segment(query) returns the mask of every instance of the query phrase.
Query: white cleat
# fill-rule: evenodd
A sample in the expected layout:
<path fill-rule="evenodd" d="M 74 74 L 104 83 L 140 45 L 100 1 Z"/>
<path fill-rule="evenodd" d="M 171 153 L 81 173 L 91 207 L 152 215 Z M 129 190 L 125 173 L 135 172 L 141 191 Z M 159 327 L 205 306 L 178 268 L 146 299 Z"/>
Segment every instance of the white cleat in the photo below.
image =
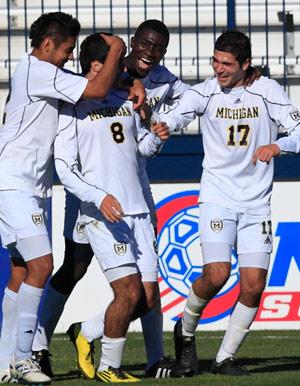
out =
<path fill-rule="evenodd" d="M 18 383 L 24 384 L 37 385 L 49 385 L 51 382 L 51 378 L 44 374 L 41 370 L 39 365 L 31 358 L 26 359 L 15 362 L 10 365 L 10 372 L 12 377 L 18 380 Z"/>
<path fill-rule="evenodd" d="M 10 371 L 9 369 L 0 369 L 0 384 L 14 384 L 18 383 L 16 379 L 11 376 Z"/>

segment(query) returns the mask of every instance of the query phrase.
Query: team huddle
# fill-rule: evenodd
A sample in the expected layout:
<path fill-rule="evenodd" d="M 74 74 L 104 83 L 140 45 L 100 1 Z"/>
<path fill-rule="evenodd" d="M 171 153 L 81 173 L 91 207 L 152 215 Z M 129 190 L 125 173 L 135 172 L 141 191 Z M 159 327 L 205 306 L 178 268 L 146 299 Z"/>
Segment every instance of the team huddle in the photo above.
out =
<path fill-rule="evenodd" d="M 106 309 L 101 309 L 93 319 L 71 325 L 67 332 L 76 349 L 78 367 L 85 378 L 110 383 L 131 383 L 141 381 L 121 366 L 130 321 L 140 318 L 142 327 L 147 358 L 145 377 L 190 377 L 201 373 L 196 349 L 195 332 L 204 309 L 230 277 L 232 247 L 237 249 L 240 276 L 240 293 L 222 342 L 211 369 L 216 374 L 247 376 L 252 374 L 239 364 L 235 357 L 254 320 L 265 285 L 272 248 L 271 212 L 270 205 L 273 175 L 273 157 L 283 152 L 300 152 L 300 115 L 278 83 L 257 73 L 251 65 L 251 43 L 246 35 L 238 31 L 226 31 L 216 39 L 212 60 L 213 77 L 192 87 L 180 80 L 160 63 L 166 52 L 169 42 L 169 31 L 162 21 L 151 19 L 140 24 L 131 40 L 131 50 L 126 56 L 126 46 L 120 37 L 104 33 L 95 33 L 86 37 L 80 46 L 81 75 L 63 71 L 64 64 L 73 57 L 75 42 L 80 30 L 80 23 L 70 15 L 60 12 L 52 12 L 39 17 L 30 27 L 31 53 L 24 54 L 12 78 L 11 92 L 5 108 L 5 122 L 0 131 L 0 171 L 4 177 L 0 183 L 0 232 L 2 245 L 8 249 L 11 257 L 11 276 L 4 293 L 2 305 L 3 317 L 0 341 L 0 383 L 49 384 L 54 376 L 49 358 L 49 347 L 54 331 L 68 299 L 78 281 L 83 277 L 94 255 L 115 296 Z M 204 265 L 202 275 L 193 282 L 181 317 L 174 326 L 175 359 L 165 357 L 163 342 L 163 323 L 158 282 L 158 266 L 155 207 L 146 170 L 147 160 L 157 155 L 172 132 L 184 128 L 198 116 L 200 120 L 204 150 L 199 219 L 200 239 Z M 52 249 L 47 227 L 47 199 L 51 194 L 54 166 L 66 192 L 64 234 L 65 252 L 63 264 L 49 280 L 53 269 Z M 100 364 L 95 368 L 93 357 L 93 341 L 101 339 Z M 287 136 L 277 140 L 278 132 L 286 132 Z M 162 105 L 171 106 L 163 112 Z M 44 299 L 38 316 L 42 295 Z"/>

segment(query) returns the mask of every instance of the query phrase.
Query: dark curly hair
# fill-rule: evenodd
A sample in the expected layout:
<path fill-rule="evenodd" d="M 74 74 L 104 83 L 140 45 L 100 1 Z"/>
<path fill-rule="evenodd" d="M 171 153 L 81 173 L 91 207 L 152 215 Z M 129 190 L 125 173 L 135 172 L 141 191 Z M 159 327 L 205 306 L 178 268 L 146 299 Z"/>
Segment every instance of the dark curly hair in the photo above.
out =
<path fill-rule="evenodd" d="M 58 47 L 61 43 L 65 41 L 70 37 L 78 37 L 80 30 L 80 24 L 78 20 L 71 15 L 61 12 L 52 12 L 41 15 L 36 21 L 34 21 L 30 28 L 29 37 L 31 40 L 31 46 L 35 48 L 39 47 L 45 38 L 49 37 L 53 39 L 56 47 Z"/>

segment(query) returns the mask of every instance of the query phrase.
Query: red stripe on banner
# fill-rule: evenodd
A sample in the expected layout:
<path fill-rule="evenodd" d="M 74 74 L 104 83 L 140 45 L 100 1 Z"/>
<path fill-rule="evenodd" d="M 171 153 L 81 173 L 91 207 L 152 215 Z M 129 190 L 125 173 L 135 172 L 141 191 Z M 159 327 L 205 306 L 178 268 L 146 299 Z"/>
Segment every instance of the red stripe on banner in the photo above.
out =
<path fill-rule="evenodd" d="M 170 293 L 171 291 L 172 293 L 172 289 L 170 287 L 160 292 L 160 296 L 161 298 Z"/>
<path fill-rule="evenodd" d="M 259 309 L 255 319 L 256 322 L 263 322 L 270 321 L 274 322 L 279 321 L 300 321 L 300 292 L 264 292 L 262 296 Z"/>
<path fill-rule="evenodd" d="M 179 297 L 167 305 L 162 308 L 162 311 L 163 313 L 167 311 L 173 307 L 174 307 L 187 298 L 180 296 Z"/>
<path fill-rule="evenodd" d="M 175 214 L 183 209 L 188 207 L 197 205 L 198 201 L 198 196 L 194 195 L 195 196 L 188 196 L 175 199 L 163 205 L 161 208 L 157 209 L 157 215 L 158 221 L 157 228 L 159 234 L 161 230 L 167 221 Z"/>

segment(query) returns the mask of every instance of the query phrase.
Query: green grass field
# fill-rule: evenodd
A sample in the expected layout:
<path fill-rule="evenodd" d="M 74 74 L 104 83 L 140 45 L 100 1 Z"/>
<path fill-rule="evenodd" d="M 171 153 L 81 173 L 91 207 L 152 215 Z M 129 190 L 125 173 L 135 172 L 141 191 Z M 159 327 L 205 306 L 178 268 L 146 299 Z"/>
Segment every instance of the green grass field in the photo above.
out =
<path fill-rule="evenodd" d="M 202 374 L 192 378 L 176 379 L 142 379 L 141 385 L 150 385 L 225 386 L 300 386 L 300 331 L 252 331 L 243 345 L 238 355 L 241 364 L 247 366 L 253 376 L 240 378 L 210 374 L 211 363 L 217 351 L 223 335 L 223 332 L 201 332 L 197 334 L 197 348 Z M 74 346 L 68 340 L 67 335 L 54 335 L 50 348 L 52 355 L 52 364 L 55 375 L 52 384 L 66 386 L 89 385 L 96 384 L 96 381 L 82 379 L 76 367 Z M 137 376 L 143 377 L 143 371 L 145 364 L 145 355 L 142 335 L 138 333 L 129 333 L 125 352 L 124 367 Z M 174 357 L 172 333 L 165 333 L 165 353 Z M 98 365 L 100 346 L 96 344 L 96 364 Z"/>

